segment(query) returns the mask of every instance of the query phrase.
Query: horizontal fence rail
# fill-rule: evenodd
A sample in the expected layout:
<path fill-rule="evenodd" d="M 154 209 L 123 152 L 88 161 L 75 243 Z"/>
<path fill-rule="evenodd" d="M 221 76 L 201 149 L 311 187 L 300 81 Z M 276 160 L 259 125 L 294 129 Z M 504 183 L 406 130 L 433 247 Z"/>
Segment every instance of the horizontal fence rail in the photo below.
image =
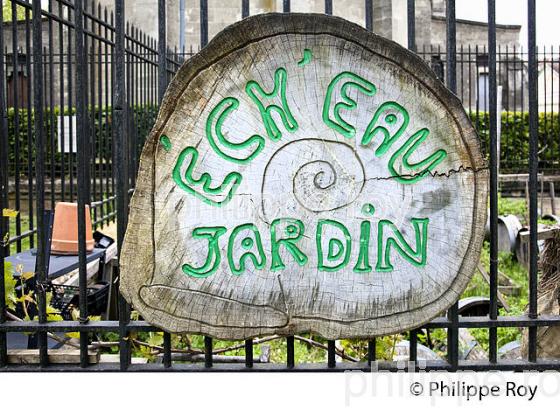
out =
<path fill-rule="evenodd" d="M 0 151 L 1 208 L 19 210 L 16 218 L 0 217 L 0 371 L 279 371 L 412 370 L 399 362 L 377 361 L 378 339 L 364 340 L 359 358 L 348 355 L 338 341 L 313 339 L 302 335 L 274 336 L 240 341 L 235 350 L 245 352 L 239 362 L 219 354 L 225 352 L 219 341 L 204 336 L 189 354 L 172 346 L 177 335 L 162 333 L 162 340 L 134 346 L 133 334 L 144 333 L 160 335 L 161 331 L 139 318 L 122 297 L 117 298 L 118 320 L 94 320 L 87 315 L 87 260 L 85 248 L 85 221 L 80 211 L 79 230 L 80 241 L 79 262 L 80 317 L 59 321 L 49 320 L 46 262 L 49 254 L 46 236 L 49 225 L 48 213 L 58 201 L 77 202 L 80 210 L 90 207 L 94 229 L 117 223 L 116 241 L 120 250 L 126 228 L 129 197 L 134 190 L 141 149 L 155 121 L 165 88 L 179 69 L 197 50 L 167 47 L 166 0 L 158 0 L 158 39 L 152 37 L 125 21 L 124 0 L 116 0 L 106 7 L 91 0 L 65 0 L 35 1 L 11 0 L 4 2 L 3 29 L 0 33 L 1 122 Z M 407 45 L 433 68 L 436 75 L 459 97 L 479 133 L 490 163 L 490 266 L 489 279 L 490 315 L 479 317 L 460 317 L 456 303 L 445 315 L 405 334 L 410 343 L 409 358 L 415 370 L 560 370 L 559 360 L 537 357 L 537 329 L 560 325 L 560 315 L 538 315 L 538 248 L 537 235 L 539 174 L 556 175 L 560 173 L 560 82 L 559 78 L 560 46 L 536 48 L 535 0 L 528 0 L 528 48 L 496 45 L 495 0 L 488 0 L 488 45 L 456 46 L 455 0 L 445 0 L 446 47 L 416 47 L 417 7 L 414 0 L 407 0 Z M 529 305 L 526 314 L 498 316 L 498 198 L 500 173 L 528 174 L 530 224 Z M 36 303 L 35 321 L 23 320 L 6 303 L 5 258 L 32 248 L 37 248 Z M 498 329 L 527 328 L 528 352 L 523 360 L 498 359 Z M 7 335 L 26 332 L 36 335 L 35 347 L 39 352 L 39 364 L 9 364 Z M 459 355 L 459 331 L 463 329 L 485 329 L 488 333 L 487 360 L 463 360 Z M 63 338 L 78 331 L 79 362 L 75 365 L 50 363 L 48 341 Z M 416 342 L 429 330 L 445 329 L 447 357 L 437 360 L 420 361 Z M 253 350 L 258 344 L 281 339 L 286 363 L 261 363 Z M 118 363 L 90 363 L 89 348 L 95 346 L 107 346 L 120 355 Z M 297 363 L 296 351 L 300 344 L 325 351 L 323 363 Z M 209 1 L 199 1 L 199 31 L 201 48 L 210 41 L 208 27 Z M 131 355 L 133 347 L 144 348 L 161 358 L 154 363 L 136 364 Z M 365 15 L 364 27 L 375 32 L 374 2 L 367 0 L 361 3 Z M 250 0 L 239 1 L 240 17 L 252 15 Z M 336 2 L 324 1 L 324 13 L 336 15 Z M 282 0 L 280 12 L 294 11 L 290 0 Z M 118 266 L 113 285 L 118 291 Z M 111 335 L 111 340 L 99 339 L 99 334 Z"/>

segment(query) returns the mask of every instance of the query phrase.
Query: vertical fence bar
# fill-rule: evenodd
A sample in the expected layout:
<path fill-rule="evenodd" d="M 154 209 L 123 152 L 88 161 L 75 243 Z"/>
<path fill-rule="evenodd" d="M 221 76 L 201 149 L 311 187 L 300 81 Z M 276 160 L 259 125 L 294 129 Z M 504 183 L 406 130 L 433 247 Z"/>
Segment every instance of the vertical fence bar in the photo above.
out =
<path fill-rule="evenodd" d="M 129 22 L 126 22 L 125 29 L 125 65 L 126 69 L 125 88 L 125 104 L 123 108 L 125 113 L 124 116 L 127 133 L 127 137 L 123 147 L 125 157 L 119 157 L 118 160 L 125 161 L 126 167 L 126 175 L 128 187 L 129 189 L 131 187 L 130 178 L 131 167 L 130 148 L 133 137 L 133 133 L 130 122 L 131 121 L 132 87 L 133 62 L 134 58 L 132 47 L 132 42 L 130 36 L 130 26 Z M 127 199 L 130 199 L 127 191 Z"/>
<path fill-rule="evenodd" d="M 111 201 L 109 199 L 113 194 L 111 191 L 111 185 L 109 173 L 110 168 L 112 165 L 108 158 L 108 152 L 112 152 L 111 146 L 109 145 L 112 140 L 110 137 L 110 131 L 109 127 L 105 126 L 103 133 L 104 137 L 103 164 L 103 169 L 102 173 L 105 185 L 106 199 L 106 203 L 102 206 L 104 207 L 105 223 L 109 224 L 113 219 L 111 215 L 112 213 Z M 110 45 L 104 42 L 102 52 L 102 74 L 104 79 L 103 100 L 102 104 L 103 108 L 103 116 L 105 125 L 108 124 L 108 119 L 110 115 L 109 96 L 109 90 L 112 90 L 112 85 L 109 75 L 108 58 Z M 109 25 L 109 17 L 106 5 L 103 10 L 104 22 Z M 103 31 L 104 38 L 108 40 L 110 39 L 108 26 L 105 24 Z"/>
<path fill-rule="evenodd" d="M 43 96 L 44 90 L 43 85 L 43 62 L 42 39 L 42 12 L 40 0 L 33 0 L 32 6 L 33 38 L 33 77 L 35 145 L 36 155 L 35 163 L 36 177 L 36 185 L 37 233 L 37 249 L 36 262 L 37 270 L 35 274 L 36 281 L 39 285 L 36 290 L 39 323 L 46 323 L 47 319 L 46 310 L 46 297 L 43 285 L 47 278 L 46 265 L 46 244 L 44 240 L 46 229 L 44 217 L 45 211 L 45 186 L 44 181 L 45 159 L 45 139 L 43 123 Z M 47 337 L 46 332 L 38 332 L 37 336 L 38 342 L 40 366 L 45 368 L 48 364 Z"/>
<path fill-rule="evenodd" d="M 551 206 L 551 213 L 552 215 L 556 215 L 556 204 L 555 191 L 555 187 L 554 182 L 550 181 L 549 184 L 549 190 Z"/>
<path fill-rule="evenodd" d="M 45 61 L 48 66 L 47 76 L 45 76 L 45 81 L 48 85 L 48 93 L 45 97 L 46 104 L 48 101 L 48 117 L 47 122 L 49 130 L 50 171 L 51 199 L 51 209 L 54 209 L 56 200 L 56 176 L 55 161 L 56 153 L 54 129 L 54 109 L 53 96 L 54 90 L 53 71 L 53 19 L 48 17 L 48 36 L 47 49 L 45 51 Z M 48 12 L 52 14 L 52 0 L 48 0 Z"/>
<path fill-rule="evenodd" d="M 245 341 L 245 365 L 248 369 L 253 367 L 254 358 L 253 351 L 253 339 L 249 339 Z"/>
<path fill-rule="evenodd" d="M 0 139 L 0 238 L 0 324 L 5 323 L 6 319 L 5 315 L 6 311 L 5 296 L 5 284 L 4 280 L 5 274 L 5 270 L 4 260 L 7 255 L 8 244 L 4 242 L 6 235 L 9 231 L 8 219 L 3 216 L 3 209 L 8 207 L 8 151 L 9 147 L 8 138 L 7 115 L 5 95 L 4 91 L 6 78 L 4 68 L 4 29 L 0 33 Z M 7 366 L 7 337 L 6 332 L 0 330 L 0 367 Z M 3 12 L 0 16 L 0 26 L 3 26 Z"/>
<path fill-rule="evenodd" d="M 200 0 L 200 42 L 201 48 L 205 47 L 208 42 L 208 4 L 207 0 Z"/>
<path fill-rule="evenodd" d="M 86 108 L 86 113 L 91 133 L 86 133 L 89 137 L 88 143 L 85 144 L 89 152 L 88 159 L 94 159 L 89 161 L 87 169 L 90 169 L 90 194 L 89 199 L 97 197 L 97 183 L 95 163 L 96 149 L 97 139 L 95 135 L 95 85 L 96 81 L 95 74 L 95 65 L 94 50 L 95 38 L 92 36 L 88 46 L 88 38 L 84 33 L 84 41 L 85 59 L 87 70 L 89 76 L 85 83 L 87 88 L 89 88 L 89 93 L 86 92 L 87 98 L 85 106 Z M 95 33 L 95 20 L 91 18 L 90 28 L 87 25 L 87 18 L 84 14 L 84 30 L 88 30 L 92 33 Z M 93 0 L 84 0 L 84 12 L 87 13 L 87 5 L 89 1 L 91 15 L 94 16 L 93 7 Z M 91 208 L 90 212 L 92 215 L 92 221 L 95 221 L 97 217 L 97 208 Z"/>
<path fill-rule="evenodd" d="M 336 367 L 336 349 L 335 340 L 328 340 L 327 343 L 327 364 L 328 368 L 332 368 Z"/>
<path fill-rule="evenodd" d="M 163 344 L 164 350 L 163 363 L 165 368 L 170 368 L 172 364 L 171 345 L 171 334 L 167 332 L 164 332 L 163 337 Z"/>
<path fill-rule="evenodd" d="M 289 0 L 283 0 L 283 12 L 285 13 L 289 13 L 291 10 L 291 1 Z"/>
<path fill-rule="evenodd" d="M 497 107 L 497 88 L 496 65 L 496 32 L 495 9 L 495 0 L 488 0 L 488 25 L 489 89 L 489 104 L 490 160 L 490 319 L 496 319 L 498 310 L 497 297 L 498 261 L 497 235 L 498 207 L 498 165 L 497 136 L 497 122 L 498 118 Z M 497 328 L 493 327 L 489 329 L 489 359 L 491 363 L 496 363 L 497 357 Z"/>
<path fill-rule="evenodd" d="M 447 71 L 447 87 L 454 93 L 456 93 L 456 29 L 455 6 L 455 0 L 446 0 L 446 49 Z M 447 340 L 448 348 L 448 359 L 454 371 L 458 365 L 458 305 L 456 301 L 449 310 L 448 314 L 451 324 L 448 330 L 448 336 Z"/>
<path fill-rule="evenodd" d="M 129 80 L 128 86 L 130 90 L 128 94 L 129 97 L 127 105 L 128 109 L 128 116 L 129 135 L 128 139 L 129 171 L 129 181 L 130 179 L 129 194 L 136 187 L 136 175 L 138 159 L 136 155 L 138 148 L 138 124 L 139 116 L 138 109 L 139 77 L 140 51 L 138 45 L 138 29 L 131 24 L 129 34 L 130 36 L 128 54 L 130 60 L 128 66 L 130 71 L 126 75 Z"/>
<path fill-rule="evenodd" d="M 289 336 L 286 338 L 287 354 L 287 366 L 289 369 L 293 369 L 295 365 L 295 337 L 293 336 Z"/>
<path fill-rule="evenodd" d="M 533 319 L 537 318 L 538 313 L 537 304 L 537 278 L 538 268 L 537 264 L 538 250 L 537 238 L 538 222 L 537 206 L 538 186 L 538 102 L 537 86 L 538 88 L 536 45 L 536 7 L 535 0 L 528 0 L 528 79 L 529 101 L 529 205 L 530 227 L 529 264 L 529 317 Z M 529 343 L 528 356 L 529 361 L 534 362 L 537 360 L 537 327 L 530 326 L 528 332 L 528 339 Z"/>
<path fill-rule="evenodd" d="M 373 5 L 372 0 L 365 0 L 365 17 L 366 29 L 370 31 L 374 30 L 373 29 Z"/>
<path fill-rule="evenodd" d="M 407 31 L 408 45 L 408 49 L 415 52 L 416 51 L 415 28 L 415 0 L 407 0 Z"/>
<path fill-rule="evenodd" d="M 67 39 L 69 59 L 67 76 L 68 86 L 68 106 L 73 108 L 74 102 L 73 93 L 74 87 L 74 71 L 73 67 L 74 63 L 72 60 L 73 51 L 72 44 L 72 30 L 68 30 L 68 35 Z M 69 167 L 69 201 L 74 202 L 74 157 L 73 153 L 75 149 L 74 144 L 74 127 L 69 127 L 69 152 L 70 150 L 68 169 Z M 68 18 L 71 22 L 72 14 L 72 9 L 68 9 Z"/>
<path fill-rule="evenodd" d="M 161 105 L 167 84 L 167 76 L 166 45 L 166 0 L 158 0 L 158 103 Z M 201 9 L 202 7 L 202 1 L 201 3 Z"/>
<path fill-rule="evenodd" d="M 116 76 L 116 69 L 115 65 L 116 51 L 115 46 L 116 42 L 115 11 L 111 11 L 110 14 L 109 24 L 111 28 L 110 33 L 110 41 L 113 43 L 107 51 L 108 76 L 110 76 L 111 91 L 109 97 L 109 107 L 111 107 L 109 111 L 111 118 L 115 118 L 115 98 Z M 115 169 L 116 165 L 114 161 L 116 148 L 116 142 L 114 138 L 114 125 L 113 123 L 108 133 L 111 143 L 111 150 L 107 160 L 110 161 L 110 166 L 108 172 L 108 178 L 110 178 L 110 189 L 111 195 L 115 197 L 108 204 L 113 212 L 114 215 L 111 220 L 117 222 L 118 213 L 117 204 L 117 195 L 115 185 L 116 173 Z M 118 232 L 118 225 L 117 227 L 117 234 Z M 116 273 L 118 274 L 118 269 Z"/>
<path fill-rule="evenodd" d="M 31 115 L 27 115 L 27 143 L 28 153 L 27 157 L 28 165 L 27 169 L 28 173 L 28 211 L 29 219 L 28 228 L 31 233 L 30 235 L 29 246 L 32 249 L 35 245 L 35 237 L 33 233 L 35 228 L 34 207 L 34 199 L 33 190 L 34 190 L 32 153 L 33 151 L 33 127 Z M 31 40 L 31 16 L 29 8 L 26 8 L 25 13 L 25 29 L 26 59 L 26 70 L 29 76 L 31 73 L 31 57 L 32 53 Z M 27 81 L 27 111 L 29 114 L 32 110 L 32 100 L 31 96 L 32 92 L 31 85 L 31 81 Z"/>
<path fill-rule="evenodd" d="M 456 29 L 455 6 L 455 0 L 446 0 L 446 47 L 447 69 L 447 87 L 454 93 L 456 93 Z"/>
<path fill-rule="evenodd" d="M 84 131 L 88 138 L 84 147 L 87 153 L 87 158 L 90 159 L 93 151 L 92 146 L 93 143 L 92 132 L 94 128 L 94 122 L 89 122 L 94 118 L 89 115 L 88 105 L 94 106 L 93 95 L 93 90 L 90 86 L 94 84 L 94 77 L 91 71 L 93 64 L 93 58 L 90 64 L 89 53 L 89 39 L 85 32 L 93 30 L 93 21 L 91 21 L 91 27 L 88 26 L 88 21 L 85 15 L 87 11 L 87 6 L 88 2 L 93 2 L 93 0 L 82 0 L 83 4 L 82 8 L 83 14 L 82 24 L 83 32 L 83 56 L 78 63 L 78 67 L 83 67 L 83 73 L 76 72 L 76 78 L 82 73 L 84 88 L 80 89 L 76 81 L 76 88 L 83 93 L 84 99 L 85 112 Z M 83 187 L 86 191 L 85 195 L 88 202 L 91 200 L 91 179 L 92 171 L 91 162 L 90 160 L 84 170 L 84 181 L 88 181 Z M 76 115 L 77 130 L 81 129 Z M 79 194 L 80 184 L 77 179 L 78 196 Z M 78 147 L 79 132 L 76 137 Z M 79 99 L 77 97 L 76 103 L 77 108 Z M 76 56 L 80 55 L 76 49 Z M 79 167 L 79 157 L 77 166 Z M 93 45 L 93 36 L 91 42 Z"/>
<path fill-rule="evenodd" d="M 99 39 L 97 42 L 97 55 L 96 64 L 98 81 L 97 79 L 97 102 L 98 108 L 97 115 L 97 119 L 99 126 L 99 131 L 93 133 L 97 142 L 98 148 L 98 156 L 93 163 L 97 170 L 98 167 L 99 183 L 99 199 L 101 202 L 99 209 L 101 222 L 100 223 L 102 228 L 105 223 L 105 201 L 107 194 L 107 188 L 104 184 L 104 170 L 105 166 L 104 155 L 106 147 L 105 140 L 104 114 L 105 108 L 103 105 L 103 87 L 107 88 L 107 84 L 103 84 L 103 44 Z M 97 15 L 100 20 L 103 20 L 101 6 L 98 2 Z M 102 27 L 99 23 L 97 35 L 102 36 Z"/>
<path fill-rule="evenodd" d="M 414 329 L 410 331 L 409 338 L 409 361 L 412 362 L 416 362 L 417 360 L 417 352 L 418 330 Z"/>
<path fill-rule="evenodd" d="M 64 111 L 65 102 L 64 93 L 64 69 L 65 65 L 64 52 L 64 45 L 63 24 L 61 20 L 58 25 L 58 35 L 59 39 L 58 43 L 59 55 L 59 82 L 60 86 L 59 91 L 59 97 L 60 117 L 63 122 L 66 114 Z M 66 200 L 65 196 L 66 170 L 65 157 L 64 153 L 65 139 L 66 138 L 64 126 L 62 126 L 60 130 L 60 134 L 58 135 L 59 143 L 62 152 L 60 165 L 61 171 L 60 179 L 61 191 L 60 197 L 62 201 Z M 59 16 L 63 16 L 63 5 L 60 1 L 58 4 L 58 12 Z M 68 61 L 71 62 L 70 55 Z"/>
<path fill-rule="evenodd" d="M 167 87 L 167 58 L 166 49 L 167 45 L 166 38 L 166 0 L 159 0 L 158 3 L 158 103 L 160 107 Z M 163 361 L 164 367 L 168 368 L 171 367 L 172 362 L 171 349 L 171 335 L 165 331 L 163 336 L 164 346 L 164 354 Z M 136 158 L 137 152 L 135 149 L 134 155 Z"/>
<path fill-rule="evenodd" d="M 20 148 L 20 139 L 19 104 L 18 71 L 19 53 L 17 45 L 18 40 L 17 31 L 17 24 L 13 23 L 12 26 L 12 76 L 13 86 L 12 103 L 14 108 L 14 133 L 15 137 L 14 146 L 14 152 L 16 160 L 14 166 L 15 176 L 14 174 L 15 197 L 15 209 L 17 210 L 21 209 L 20 164 L 21 153 Z M 21 214 L 16 215 L 16 234 L 19 238 L 21 234 Z M 12 22 L 17 22 L 17 7 L 16 3 L 12 2 L 11 12 Z M 21 253 L 21 239 L 18 239 L 16 243 L 16 251 Z M 0 50 L 4 50 L 3 46 Z"/>
<path fill-rule="evenodd" d="M 87 305 L 87 277 L 85 233 L 86 229 L 85 208 L 88 197 L 88 191 L 87 187 L 89 180 L 86 169 L 90 166 L 88 153 L 89 137 L 87 126 L 87 108 L 85 100 L 87 85 L 87 80 L 85 76 L 87 68 L 87 51 L 84 46 L 84 13 L 82 0 L 75 0 L 75 44 L 77 68 L 76 73 L 76 107 L 78 166 L 77 170 L 78 188 L 78 246 L 79 268 L 79 298 L 80 322 L 85 324 L 88 320 Z M 80 366 L 85 368 L 88 364 L 88 332 L 80 332 Z"/>
<path fill-rule="evenodd" d="M 409 50 L 416 52 L 415 27 L 415 0 L 407 0 L 407 45 Z M 412 329 L 409 334 L 409 361 L 416 362 L 417 358 L 417 329 Z M 372 363 L 369 358 L 369 345 L 368 347 L 368 362 Z"/>
<path fill-rule="evenodd" d="M 245 18 L 249 16 L 250 14 L 250 7 L 249 0 L 242 0 L 242 18 Z M 180 51 L 184 53 L 184 50 L 182 50 Z"/>
<path fill-rule="evenodd" d="M 205 367 L 210 369 L 213 365 L 213 342 L 211 337 L 204 336 L 205 352 Z"/>
<path fill-rule="evenodd" d="M 113 128 L 114 152 L 112 166 L 115 177 L 117 200 L 116 198 L 117 212 L 117 244 L 119 255 L 121 251 L 128 218 L 128 178 L 127 171 L 128 167 L 126 143 L 127 139 L 126 114 L 125 61 L 125 17 L 124 0 L 115 0 L 115 29 L 114 54 L 111 60 L 114 67 L 115 77 L 113 95 L 113 111 L 114 123 Z M 126 328 L 130 318 L 128 304 L 119 292 L 118 302 L 119 318 L 119 336 L 120 368 L 123 372 L 129 368 L 130 345 Z"/>
<path fill-rule="evenodd" d="M 368 365 L 370 365 L 371 367 L 372 362 L 376 361 L 376 339 L 370 339 L 372 340 L 368 340 L 367 353 L 367 359 Z"/>
<path fill-rule="evenodd" d="M 464 105 L 465 98 L 464 97 L 465 84 L 464 73 L 464 60 L 465 62 L 464 55 L 463 44 L 460 45 L 459 56 L 459 60 L 460 66 L 459 70 L 460 74 L 460 83 L 459 87 L 460 91 L 460 95 L 459 97 L 462 104 Z"/>
<path fill-rule="evenodd" d="M 330 15 L 334 14 L 333 13 L 333 4 L 332 0 L 325 0 L 325 14 Z"/>

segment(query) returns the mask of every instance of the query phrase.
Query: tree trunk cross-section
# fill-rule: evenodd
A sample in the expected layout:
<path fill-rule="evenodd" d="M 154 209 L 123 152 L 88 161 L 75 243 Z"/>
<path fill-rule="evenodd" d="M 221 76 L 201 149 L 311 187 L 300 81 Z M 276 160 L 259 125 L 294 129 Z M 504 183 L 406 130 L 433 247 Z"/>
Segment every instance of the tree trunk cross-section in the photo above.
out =
<path fill-rule="evenodd" d="M 408 50 L 337 17 L 307 14 L 267 14 L 248 18 L 225 29 L 204 49 L 185 63 L 169 85 L 156 123 L 143 149 L 121 260 L 121 293 L 146 320 L 170 332 L 197 333 L 225 339 L 240 339 L 269 334 L 291 334 L 310 331 L 328 338 L 371 337 L 408 330 L 423 324 L 447 309 L 464 290 L 478 262 L 486 217 L 488 170 L 480 150 L 479 140 L 458 99 L 445 88 L 426 64 Z"/>

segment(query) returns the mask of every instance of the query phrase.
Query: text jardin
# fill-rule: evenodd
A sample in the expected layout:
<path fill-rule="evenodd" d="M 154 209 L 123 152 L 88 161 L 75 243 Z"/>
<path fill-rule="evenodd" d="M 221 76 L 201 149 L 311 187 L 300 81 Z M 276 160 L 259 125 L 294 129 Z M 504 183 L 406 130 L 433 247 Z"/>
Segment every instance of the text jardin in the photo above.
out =
<path fill-rule="evenodd" d="M 408 243 L 392 221 L 382 219 L 377 222 L 377 257 L 374 268 L 370 260 L 371 221 L 367 220 L 361 221 L 359 240 L 354 241 L 345 225 L 339 221 L 328 219 L 319 219 L 315 231 L 315 238 L 317 257 L 317 270 L 322 271 L 338 271 L 350 265 L 355 273 L 381 272 L 392 271 L 391 255 L 393 250 L 397 251 L 404 259 L 414 266 L 425 266 L 426 262 L 428 228 L 429 218 L 410 218 L 415 236 L 414 248 Z M 285 269 L 285 262 L 279 253 L 283 247 L 300 267 L 308 263 L 309 258 L 300 248 L 300 242 L 309 239 L 304 235 L 306 228 L 301 220 L 292 218 L 278 218 L 272 222 L 269 230 L 271 247 L 269 263 L 263 248 L 260 231 L 253 223 L 240 224 L 230 231 L 226 255 L 231 273 L 235 275 L 242 275 L 246 270 L 247 261 L 251 261 L 255 269 L 261 270 L 269 268 L 272 272 Z M 186 263 L 182 267 L 183 272 L 190 276 L 201 278 L 210 276 L 220 267 L 222 257 L 218 240 L 229 231 L 223 225 L 214 227 L 198 227 L 193 230 L 193 238 L 207 241 L 206 259 L 202 266 L 196 267 Z M 358 255 L 356 261 L 349 261 L 353 246 L 358 246 Z M 327 230 L 330 234 L 329 240 L 325 240 Z"/>

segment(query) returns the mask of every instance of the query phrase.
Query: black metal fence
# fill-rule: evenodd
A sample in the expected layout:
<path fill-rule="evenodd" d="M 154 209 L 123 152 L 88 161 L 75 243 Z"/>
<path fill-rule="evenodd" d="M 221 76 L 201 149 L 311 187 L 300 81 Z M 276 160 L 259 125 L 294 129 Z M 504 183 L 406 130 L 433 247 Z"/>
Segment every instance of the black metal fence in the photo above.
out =
<path fill-rule="evenodd" d="M 9 254 L 30 247 L 37 247 L 36 283 L 37 321 L 8 321 L 5 282 L 0 279 L 0 370 L 125 370 L 136 371 L 191 370 L 337 371 L 351 369 L 369 370 L 376 359 L 376 339 L 367 341 L 367 353 L 359 363 L 337 362 L 335 341 L 327 341 L 327 362 L 323 364 L 295 363 L 295 336 L 286 337 L 286 364 L 255 364 L 252 339 L 245 341 L 245 364 L 219 364 L 214 362 L 212 338 L 204 337 L 204 364 L 172 362 L 171 334 L 163 333 L 163 363 L 131 364 L 131 333 L 159 331 L 142 320 L 133 320 L 130 307 L 121 296 L 118 302 L 118 321 L 89 321 L 86 302 L 87 270 L 84 208 L 90 204 L 95 226 L 116 220 L 119 249 L 126 229 L 129 196 L 134 187 L 139 154 L 144 140 L 152 125 L 166 85 L 186 55 L 168 50 L 166 43 L 165 0 L 158 0 L 159 42 L 124 22 L 124 0 L 115 0 L 114 11 L 103 9 L 92 1 L 50 0 L 44 9 L 39 1 L 10 0 L 8 4 L 11 24 L 4 23 L 0 38 L 0 78 L 4 79 L 0 100 L 0 151 L 1 207 L 20 210 L 11 237 L 7 218 L 2 216 L 0 226 L 0 266 L 4 274 L 4 260 Z M 560 316 L 537 315 L 537 177 L 539 168 L 558 168 L 559 152 L 552 144 L 558 144 L 558 100 L 544 102 L 544 112 L 539 115 L 538 85 L 539 65 L 558 60 L 560 53 L 552 50 L 539 60 L 535 43 L 535 0 L 528 0 L 528 50 L 496 50 L 495 0 L 488 0 L 488 50 L 456 48 L 455 1 L 446 0 L 447 50 L 420 50 L 452 91 L 459 94 L 480 130 L 483 123 L 491 169 L 490 220 L 490 315 L 486 317 L 461 317 L 456 304 L 443 316 L 422 327 L 447 329 L 447 360 L 428 361 L 421 366 L 417 359 L 418 330 L 409 331 L 410 359 L 416 369 L 475 370 L 501 369 L 524 370 L 560 369 L 560 361 L 537 357 L 537 328 L 560 325 Z M 497 80 L 505 75 L 513 89 L 502 93 L 502 133 L 510 115 L 521 115 L 527 119 L 527 128 L 516 136 L 527 148 L 511 164 L 511 168 L 529 173 L 530 223 L 529 305 L 527 315 L 498 317 L 497 281 L 498 275 L 497 238 L 498 194 L 498 103 Z M 78 202 L 80 247 L 79 254 L 80 317 L 71 321 L 48 321 L 46 296 L 47 276 L 47 222 L 42 216 L 60 200 Z M 80 332 L 80 366 L 49 364 L 47 337 L 49 332 Z M 37 335 L 39 365 L 8 365 L 7 336 L 9 332 L 29 332 Z M 498 360 L 497 329 L 510 327 L 528 328 L 528 356 L 523 360 Z M 459 360 L 459 328 L 489 329 L 489 359 L 481 361 Z M 118 333 L 119 364 L 89 364 L 88 346 L 93 335 L 107 332 Z M 415 1 L 408 0 L 408 46 L 415 51 Z M 200 0 L 200 30 L 202 47 L 208 40 L 208 1 Z M 365 0 L 366 29 L 374 29 L 372 0 Z M 551 134 L 543 140 L 539 116 L 550 119 Z M 397 370 L 396 362 L 378 362 L 378 369 Z M 250 14 L 250 0 L 242 0 L 242 17 Z M 325 12 L 332 15 L 333 1 L 325 0 Z M 290 0 L 283 0 L 283 12 L 290 12 Z M 502 149 L 502 161 L 508 162 L 511 155 Z M 550 153 L 537 155 L 546 146 Z M 508 76 L 520 70 L 511 81 Z M 481 99 L 481 84 L 486 91 Z"/>
<path fill-rule="evenodd" d="M 499 45 L 496 51 L 497 109 L 499 113 L 498 134 L 500 173 L 523 173 L 528 169 L 529 148 L 526 137 L 529 126 L 529 53 L 521 46 Z M 534 48 L 537 68 L 538 112 L 539 162 L 539 171 L 557 175 L 560 168 L 560 149 L 558 136 L 560 135 L 560 119 L 558 115 L 560 111 L 560 47 L 545 46 Z M 489 144 L 489 107 L 490 103 L 489 84 L 489 50 L 486 45 L 461 46 L 456 48 L 456 73 L 457 93 L 485 144 Z M 446 50 L 436 46 L 424 47 L 416 52 L 429 64 L 442 81 L 446 82 L 447 62 Z"/>

